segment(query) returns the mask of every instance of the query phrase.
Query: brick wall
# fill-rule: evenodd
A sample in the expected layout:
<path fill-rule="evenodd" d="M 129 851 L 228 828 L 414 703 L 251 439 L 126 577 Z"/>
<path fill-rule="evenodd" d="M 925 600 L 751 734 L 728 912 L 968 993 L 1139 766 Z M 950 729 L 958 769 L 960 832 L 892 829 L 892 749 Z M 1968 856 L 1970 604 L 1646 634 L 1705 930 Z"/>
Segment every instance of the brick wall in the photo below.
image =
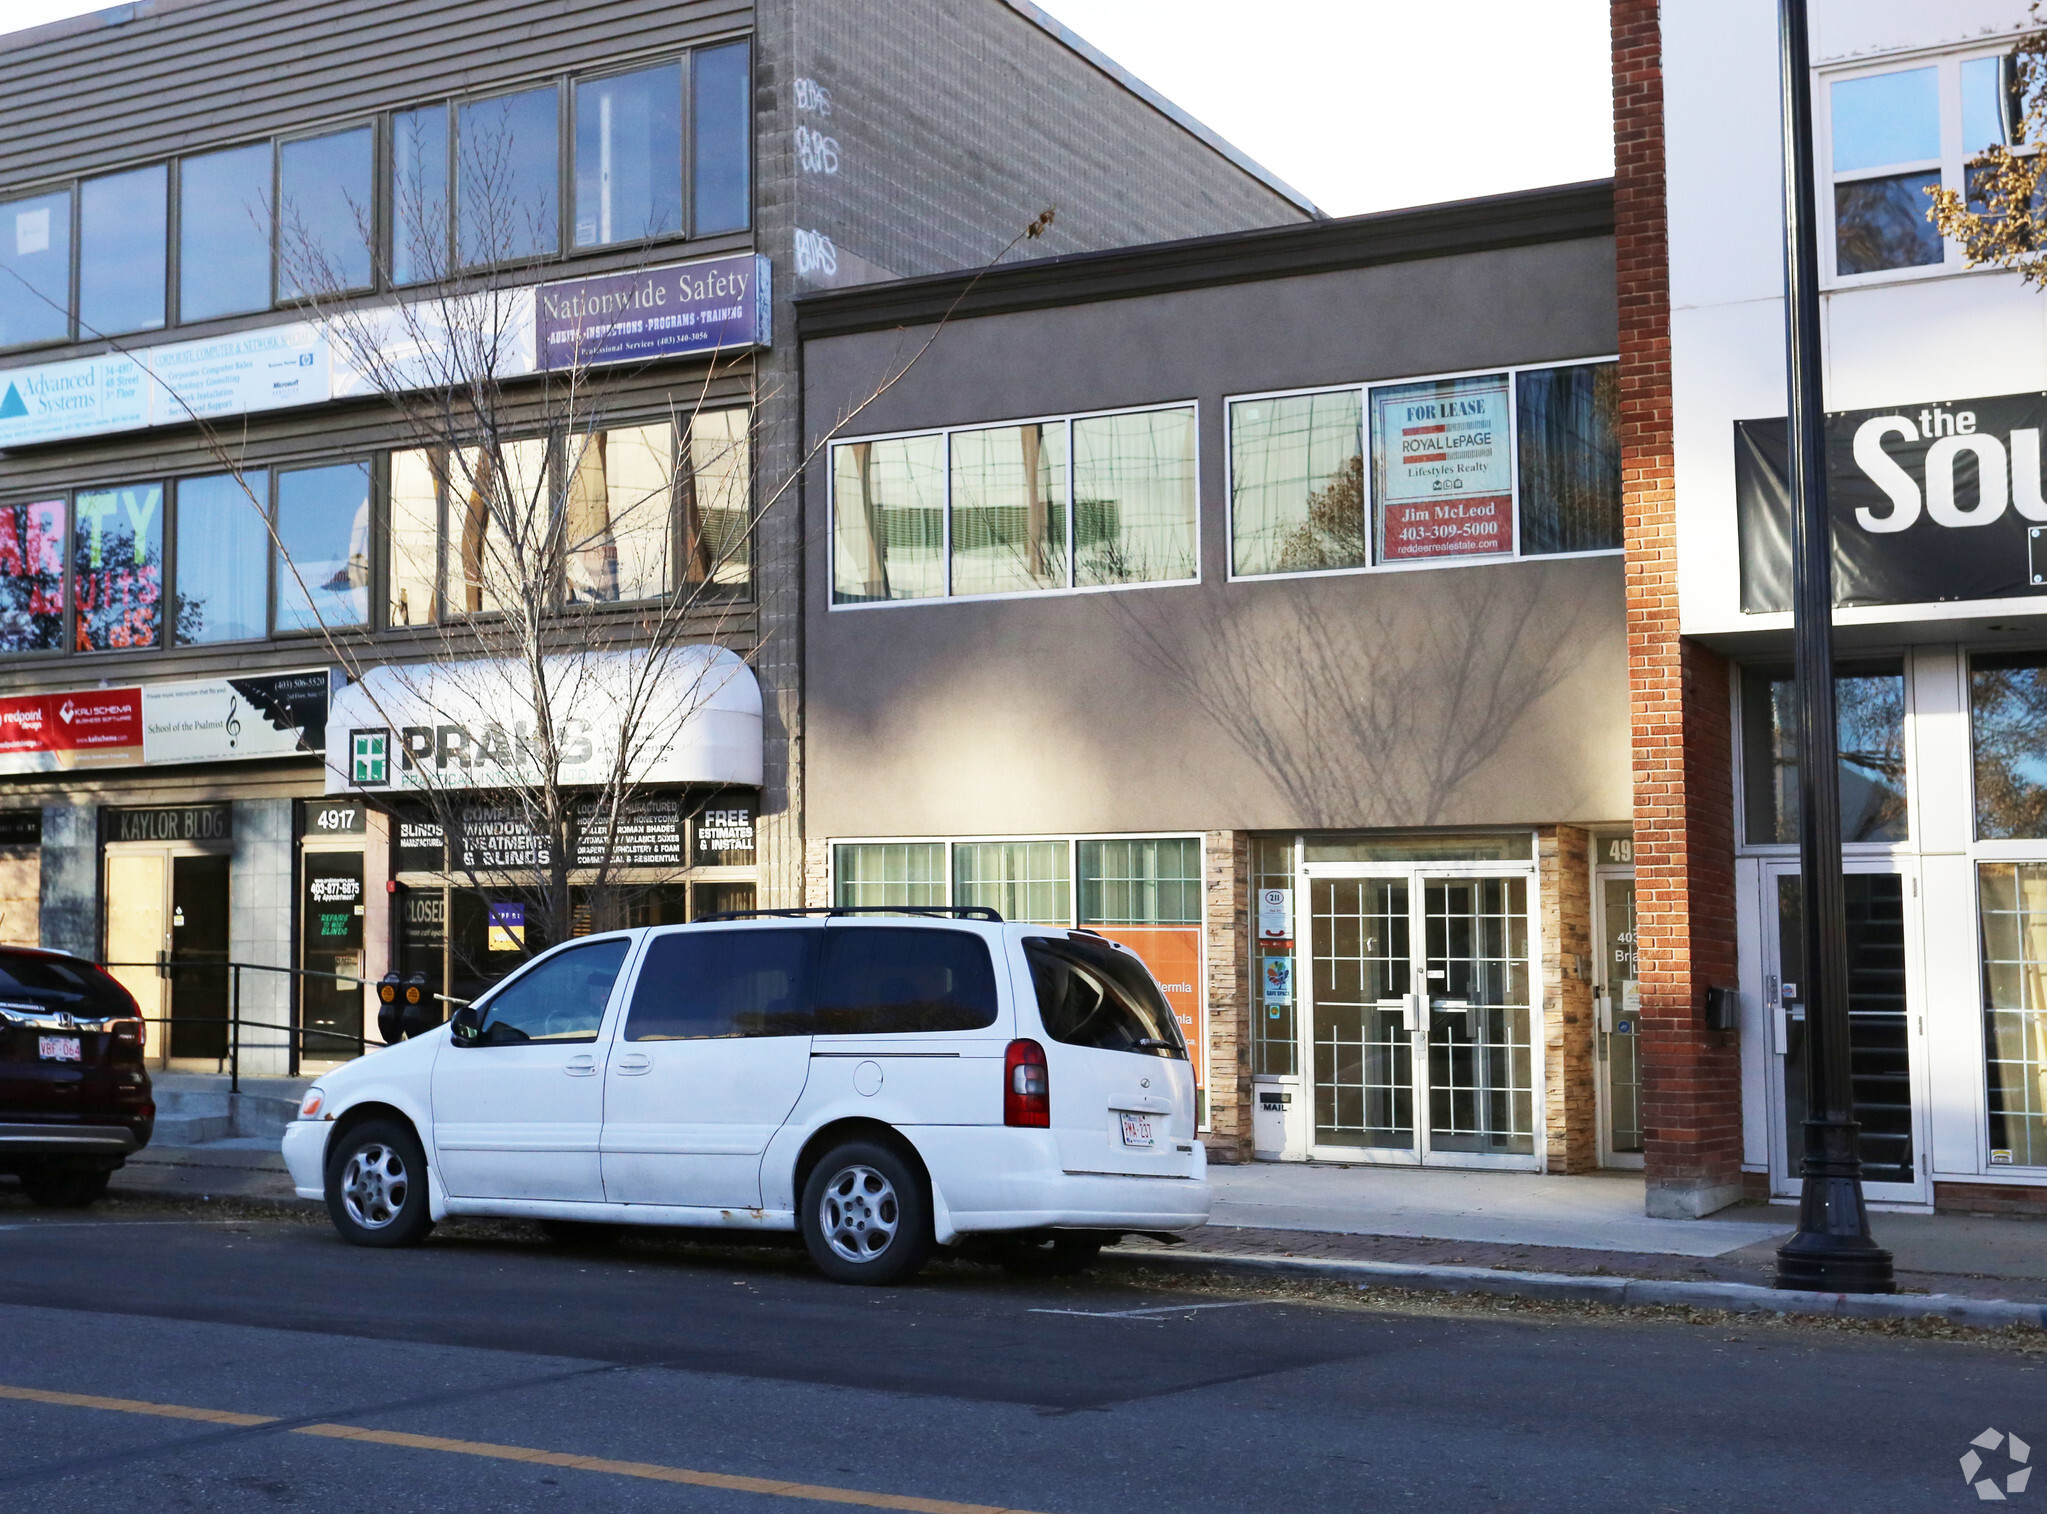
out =
<path fill-rule="evenodd" d="M 1621 402 L 1641 1007 L 1643 1114 L 1649 1213 L 1696 1217 L 1741 1197 L 1740 1082 L 1736 1034 L 1702 1029 L 1704 989 L 1736 982 L 1732 808 L 1731 700 L 1725 660 L 1678 636 L 1667 241 L 1665 225 L 1660 33 L 1657 0 L 1615 0 L 1611 8 L 1615 122 L 1617 279 L 1620 317 Z"/>
<path fill-rule="evenodd" d="M 1211 1159 L 1220 1162 L 1248 1162 L 1253 1158 L 1250 1081 L 1250 873 L 1248 833 L 1221 831 L 1205 835 L 1205 900 L 1206 920 L 1207 1086 L 1210 1132 L 1204 1139 Z"/>
<path fill-rule="evenodd" d="M 1595 1037 L 1590 967 L 1593 953 L 1589 834 L 1579 828 L 1558 826 L 1538 831 L 1538 880 L 1541 929 L 1541 1033 L 1544 1044 L 1547 1168 L 1553 1172 L 1577 1173 L 1595 1169 L 1598 1160 Z"/>

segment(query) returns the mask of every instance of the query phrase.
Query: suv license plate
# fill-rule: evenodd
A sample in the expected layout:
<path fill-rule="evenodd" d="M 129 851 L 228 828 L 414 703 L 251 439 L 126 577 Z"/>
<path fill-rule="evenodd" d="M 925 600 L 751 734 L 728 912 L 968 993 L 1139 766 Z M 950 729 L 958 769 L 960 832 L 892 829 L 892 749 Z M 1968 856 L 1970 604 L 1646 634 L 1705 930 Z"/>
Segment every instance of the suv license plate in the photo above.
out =
<path fill-rule="evenodd" d="M 1120 1112 L 1122 1142 L 1125 1147 L 1145 1149 L 1153 1148 L 1156 1144 L 1152 1116 L 1126 1112 Z"/>
<path fill-rule="evenodd" d="M 82 1061 L 81 1041 L 77 1037 L 55 1036 L 38 1037 L 38 1055 L 41 1060 L 78 1062 Z"/>

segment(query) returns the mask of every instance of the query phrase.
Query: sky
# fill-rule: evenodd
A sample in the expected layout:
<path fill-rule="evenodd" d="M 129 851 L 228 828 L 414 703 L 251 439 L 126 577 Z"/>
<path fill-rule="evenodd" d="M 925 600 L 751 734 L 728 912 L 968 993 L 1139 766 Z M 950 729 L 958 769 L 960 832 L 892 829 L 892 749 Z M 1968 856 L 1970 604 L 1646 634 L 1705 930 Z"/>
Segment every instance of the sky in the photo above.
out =
<path fill-rule="evenodd" d="M 1386 0 L 1037 0 L 1060 21 L 1331 214 L 1343 215 L 1608 176 L 1612 170 L 1606 0 L 1465 0 L 1453 7 Z M 0 32 L 101 9 L 105 0 L 0 0 Z"/>

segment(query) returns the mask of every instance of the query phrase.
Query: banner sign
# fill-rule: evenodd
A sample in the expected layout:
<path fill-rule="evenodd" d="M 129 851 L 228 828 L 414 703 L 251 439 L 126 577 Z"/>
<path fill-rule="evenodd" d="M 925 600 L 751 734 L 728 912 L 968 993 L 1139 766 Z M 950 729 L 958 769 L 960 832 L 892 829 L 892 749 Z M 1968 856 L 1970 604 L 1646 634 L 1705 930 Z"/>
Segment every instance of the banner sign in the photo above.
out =
<path fill-rule="evenodd" d="M 536 352 L 542 369 L 669 358 L 716 350 L 727 352 L 762 344 L 770 323 L 770 263 L 763 255 L 740 255 L 688 265 L 572 280 L 539 286 L 536 298 Z"/>
<path fill-rule="evenodd" d="M 83 690 L 0 698 L 0 775 L 103 767 L 171 764 L 281 757 L 322 751 L 330 676 L 325 668 L 122 688 Z"/>
<path fill-rule="evenodd" d="M 447 354 L 417 350 L 489 337 L 498 380 L 582 364 L 668 359 L 713 351 L 730 352 L 771 343 L 771 264 L 763 255 L 740 256 L 488 293 L 444 306 L 434 302 L 351 313 L 378 351 L 382 381 L 432 389 L 458 375 Z M 374 377 L 357 371 L 344 340 L 316 321 L 262 326 L 223 336 L 62 362 L 0 370 L 0 450 L 71 438 L 114 433 L 318 403 L 376 391 Z M 457 329 L 448 331 L 447 308 L 457 310 Z"/>
<path fill-rule="evenodd" d="M 2047 394 L 2029 393 L 1830 414 L 1825 423 L 1835 602 L 1839 606 L 1898 605 L 2047 595 L 2047 499 L 2042 499 L 2041 434 L 2047 427 Z M 1786 421 L 1780 418 L 1734 423 L 1742 611 L 1749 614 L 1789 611 L 1791 598 L 1790 507 Z"/>
<path fill-rule="evenodd" d="M 1510 382 L 1506 375 L 1379 387 L 1370 392 L 1381 561 L 1408 561 L 1511 553 L 1514 549 Z"/>

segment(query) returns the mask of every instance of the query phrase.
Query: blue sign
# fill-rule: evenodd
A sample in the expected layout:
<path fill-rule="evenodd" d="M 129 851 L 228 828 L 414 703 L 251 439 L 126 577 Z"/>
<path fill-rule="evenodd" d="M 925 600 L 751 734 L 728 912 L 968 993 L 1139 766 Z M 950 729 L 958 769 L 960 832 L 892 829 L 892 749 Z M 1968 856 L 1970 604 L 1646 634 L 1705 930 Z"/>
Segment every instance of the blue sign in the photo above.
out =
<path fill-rule="evenodd" d="M 534 298 L 537 366 L 547 369 L 659 359 L 768 345 L 770 338 L 771 269 L 767 257 L 747 254 L 661 268 L 570 280 L 540 286 Z"/>

